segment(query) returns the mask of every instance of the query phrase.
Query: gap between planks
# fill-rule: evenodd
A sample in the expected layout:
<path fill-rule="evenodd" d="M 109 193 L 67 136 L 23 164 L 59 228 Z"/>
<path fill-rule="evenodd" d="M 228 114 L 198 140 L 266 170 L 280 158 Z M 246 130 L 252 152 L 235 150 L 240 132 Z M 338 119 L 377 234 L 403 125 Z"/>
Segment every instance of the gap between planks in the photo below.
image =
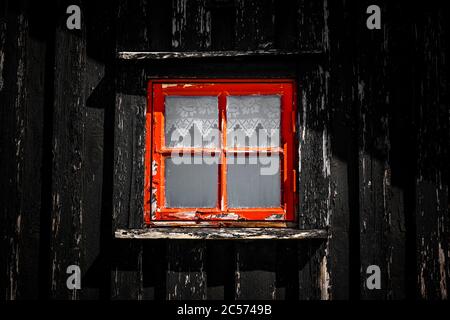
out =
<path fill-rule="evenodd" d="M 155 240 L 160 239 L 197 240 L 294 240 L 317 239 L 327 239 L 329 232 L 325 229 L 317 229 L 305 230 L 282 228 L 175 228 L 169 228 L 164 228 L 127 229 L 119 229 L 115 231 L 115 238 L 120 239 L 151 239 Z"/>

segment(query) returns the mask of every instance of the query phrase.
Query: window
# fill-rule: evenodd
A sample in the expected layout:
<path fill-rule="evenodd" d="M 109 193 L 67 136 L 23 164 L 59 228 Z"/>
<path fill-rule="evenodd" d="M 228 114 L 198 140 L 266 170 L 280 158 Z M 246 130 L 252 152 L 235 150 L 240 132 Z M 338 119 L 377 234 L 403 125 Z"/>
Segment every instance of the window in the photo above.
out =
<path fill-rule="evenodd" d="M 149 224 L 160 221 L 194 221 L 212 224 L 231 221 L 243 225 L 247 222 L 295 222 L 296 185 L 296 173 L 293 166 L 295 159 L 295 83 L 291 80 L 273 79 L 197 80 L 151 80 L 148 86 L 148 99 L 145 169 L 145 222 Z"/>

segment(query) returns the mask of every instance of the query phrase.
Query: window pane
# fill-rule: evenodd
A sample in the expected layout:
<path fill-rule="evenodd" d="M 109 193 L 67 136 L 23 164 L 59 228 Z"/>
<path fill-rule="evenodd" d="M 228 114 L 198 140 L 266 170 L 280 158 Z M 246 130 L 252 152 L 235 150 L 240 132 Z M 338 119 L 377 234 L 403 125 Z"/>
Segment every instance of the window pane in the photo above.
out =
<path fill-rule="evenodd" d="M 184 155 L 181 157 L 171 157 L 165 159 L 165 187 L 166 207 L 171 208 L 216 208 L 218 188 L 218 167 L 219 157 L 195 155 Z"/>
<path fill-rule="evenodd" d="M 218 98 L 215 96 L 165 96 L 165 141 L 166 147 L 175 147 L 179 148 L 184 147 L 201 147 L 210 148 L 219 147 L 220 143 L 220 134 L 218 128 Z"/>
<path fill-rule="evenodd" d="M 278 147 L 280 144 L 280 110 L 281 100 L 279 95 L 263 96 L 254 95 L 250 96 L 229 96 L 227 99 L 227 147 Z"/>
<path fill-rule="evenodd" d="M 247 156 L 243 155 L 235 156 L 230 153 L 227 157 L 227 186 L 228 206 L 231 208 L 269 208 L 280 207 L 280 167 L 279 154 L 253 156 Z"/>

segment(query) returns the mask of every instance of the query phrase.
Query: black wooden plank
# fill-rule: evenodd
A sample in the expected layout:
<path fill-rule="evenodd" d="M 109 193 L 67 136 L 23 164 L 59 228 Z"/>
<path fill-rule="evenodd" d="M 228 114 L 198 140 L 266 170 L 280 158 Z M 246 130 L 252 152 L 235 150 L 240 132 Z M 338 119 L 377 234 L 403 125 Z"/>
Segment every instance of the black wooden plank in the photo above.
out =
<path fill-rule="evenodd" d="M 9 3 L 4 17 L 2 31 L 1 58 L 2 62 L 1 85 L 1 137 L 0 150 L 1 154 L 0 167 L 0 173 L 3 180 L 0 188 L 2 225 L 2 257 L 1 261 L 2 267 L 2 292 L 1 297 L 8 300 L 15 299 L 20 296 L 18 289 L 21 273 L 21 241 L 23 234 L 21 219 L 26 214 L 24 211 L 23 202 L 26 196 L 23 192 L 26 181 L 24 181 L 25 149 L 27 121 L 25 104 L 26 98 L 26 73 L 27 61 L 26 56 L 28 25 L 28 20 L 24 14 L 22 1 L 14 4 Z"/>
<path fill-rule="evenodd" d="M 8 1 L 4 1 L 0 8 L 0 101 L 4 107 L 5 96 L 4 92 L 5 84 L 4 74 L 5 52 L 7 25 L 6 17 Z M 7 245 L 6 238 L 7 240 L 6 228 L 0 228 L 0 275 L 0 288 L 6 288 L 6 259 Z M 0 225 L 5 226 L 6 222 L 6 211 L 2 210 L 0 214 Z M 4 125 L 3 121 L 6 111 L 1 108 L 0 112 L 2 116 L 1 121 L 2 125 L 1 128 L 2 137 L 4 137 Z M 1 137 L 0 144 L 0 150 L 2 154 L 5 147 L 6 140 Z M 0 290 L 0 300 L 6 300 L 7 290 Z M 0 194 L 2 208 L 5 200 Z M 0 158 L 1 168 L 3 168 L 3 158 Z M 0 187 L 2 192 L 3 195 L 3 188 Z"/>
<path fill-rule="evenodd" d="M 331 298 L 339 300 L 353 298 L 352 291 L 358 298 L 360 293 L 359 228 L 359 209 L 358 205 L 359 195 L 357 134 L 356 107 L 353 97 L 353 64 L 355 43 L 353 38 L 348 36 L 355 28 L 355 20 L 351 18 L 358 13 L 353 11 L 353 6 L 345 1 L 331 1 L 328 5 L 329 14 L 330 62 L 329 102 L 332 106 L 330 127 L 332 155 L 331 164 L 331 178 L 334 188 L 333 211 L 330 221 L 331 229 L 328 249 L 331 289 Z"/>
<path fill-rule="evenodd" d="M 112 194 L 109 190 L 111 184 L 113 172 L 112 167 L 113 157 L 108 155 L 113 154 L 113 131 L 109 128 L 113 127 L 114 107 L 115 97 L 113 80 L 111 75 L 115 46 L 115 40 L 113 32 L 116 8 L 106 1 L 87 3 L 84 9 L 84 17 L 83 22 L 86 26 L 86 65 L 85 84 L 86 100 L 83 151 L 84 155 L 83 172 L 83 212 L 89 213 L 83 217 L 83 240 L 85 244 L 82 249 L 81 269 L 82 273 L 82 286 L 81 299 L 95 299 L 100 297 L 109 297 L 108 286 L 110 282 L 107 247 L 111 245 L 111 212 L 110 207 Z"/>
<path fill-rule="evenodd" d="M 23 180 L 27 182 L 22 186 L 23 197 L 22 201 L 23 215 L 21 219 L 21 226 L 22 230 L 20 256 L 20 276 L 18 288 L 18 299 L 37 299 L 39 291 L 39 275 L 35 267 L 39 265 L 40 251 L 40 225 L 41 203 L 41 177 L 44 112 L 45 105 L 44 96 L 46 66 L 45 61 L 47 46 L 45 33 L 46 25 L 36 19 L 36 16 L 45 14 L 45 6 L 37 8 L 35 3 L 28 2 L 26 12 L 29 23 L 29 32 L 27 32 L 26 57 L 26 77 L 25 81 L 26 95 L 26 100 L 24 101 L 25 115 L 24 121 L 26 126 L 24 140 L 24 149 Z"/>
<path fill-rule="evenodd" d="M 399 20 L 397 15 L 404 15 L 403 8 L 382 4 L 385 32 L 375 33 L 365 29 L 358 35 L 360 43 L 365 45 L 358 47 L 358 61 L 356 67 L 357 84 L 359 116 L 359 170 L 360 192 L 359 202 L 360 212 L 360 225 L 361 295 L 363 299 L 392 299 L 404 297 L 405 251 L 405 210 L 403 201 L 404 195 L 404 183 L 399 185 L 398 180 L 393 182 L 398 186 L 393 185 L 392 176 L 401 177 L 400 164 L 393 166 L 391 156 L 396 154 L 392 152 L 390 128 L 395 126 L 389 122 L 394 121 L 398 122 L 405 115 L 392 113 L 395 107 L 392 102 L 392 96 L 399 88 L 399 83 L 385 81 L 394 76 L 393 69 L 409 56 L 409 44 L 403 42 L 403 47 L 397 48 L 397 52 L 392 52 L 394 46 L 400 44 L 396 38 L 407 39 L 405 29 L 397 33 L 394 29 L 386 29 L 388 25 L 403 24 L 404 20 Z M 381 273 L 381 288 L 377 290 L 369 290 L 366 285 L 367 276 L 366 271 L 369 265 L 376 265 L 380 267 Z M 370 2 L 361 3 L 361 9 L 366 7 Z M 408 97 L 402 97 L 400 101 L 408 101 Z M 403 87 L 408 88 L 408 83 L 404 83 Z M 407 135 L 402 142 L 407 143 Z M 358 23 L 365 23 L 365 18 Z"/>
<path fill-rule="evenodd" d="M 313 50 L 319 50 L 326 51 L 328 48 L 328 27 L 327 23 L 328 13 L 328 0 L 317 1 L 303 0 L 299 0 L 299 9 L 298 30 L 298 34 L 299 48 Z M 362 11 L 363 14 L 366 11 Z"/>
<path fill-rule="evenodd" d="M 143 241 L 143 250 L 142 273 L 142 299 L 147 300 L 166 300 L 167 294 L 166 295 L 167 257 L 166 253 L 167 245 L 164 240 L 162 241 Z"/>
<path fill-rule="evenodd" d="M 104 65 L 88 57 L 86 63 L 86 70 L 90 70 L 86 73 L 86 93 L 87 99 L 85 113 L 84 140 L 83 152 L 84 156 L 83 183 L 83 212 L 89 213 L 83 217 L 83 240 L 85 244 L 81 251 L 83 251 L 82 264 L 83 275 L 89 271 L 98 258 L 100 253 L 100 249 L 102 197 L 103 170 L 104 128 L 104 109 L 100 107 L 91 99 L 93 91 L 97 87 L 104 76 L 105 70 Z M 84 277 L 82 294 L 83 299 L 89 298 L 93 299 L 98 297 L 98 287 L 95 283 L 95 279 L 90 280 Z M 104 95 L 103 99 L 108 99 Z"/>
<path fill-rule="evenodd" d="M 448 299 L 448 290 L 450 265 L 448 257 L 450 239 L 449 208 L 449 175 L 448 165 L 450 161 L 449 154 L 449 128 L 448 107 L 449 101 L 447 92 L 450 79 L 448 63 L 446 57 L 450 53 L 448 40 L 449 32 L 449 25 L 444 13 L 437 8 L 432 6 L 423 8 L 428 15 L 415 22 L 415 26 L 418 31 L 414 40 L 416 47 L 416 60 L 418 71 L 417 90 L 421 90 L 422 96 L 418 96 L 415 102 L 415 117 L 417 129 L 417 170 L 415 180 L 416 206 L 415 210 L 417 230 L 416 238 L 417 254 L 417 296 L 423 299 Z"/>
<path fill-rule="evenodd" d="M 83 199 L 83 177 L 85 106 L 86 93 L 85 89 L 86 51 L 86 29 L 82 23 L 82 30 L 69 32 L 65 26 L 65 17 L 61 15 L 55 36 L 55 66 L 53 136 L 52 148 L 53 158 L 52 181 L 52 208 L 51 221 L 52 225 L 51 252 L 51 296 L 60 299 L 79 299 L 79 290 L 68 290 L 66 283 L 67 278 L 66 269 L 69 265 L 81 265 L 83 241 L 82 235 Z M 66 4 L 61 2 L 60 13 L 65 12 Z"/>
<path fill-rule="evenodd" d="M 143 259 L 142 254 L 142 243 L 138 241 L 131 242 L 127 241 L 115 241 L 111 244 L 114 248 L 111 257 L 111 299 L 116 300 L 141 300 L 143 296 L 143 284 L 142 263 Z"/>
<path fill-rule="evenodd" d="M 241 50 L 270 49 L 274 47 L 274 6 L 272 0 L 236 0 L 235 6 L 236 10 L 235 37 L 235 49 Z"/>
<path fill-rule="evenodd" d="M 200 241 L 192 241 L 175 240 L 167 242 L 167 262 L 166 285 L 166 299 L 171 300 L 205 300 L 207 297 L 207 275 L 205 266 L 206 256 L 206 246 L 204 242 Z"/>
<path fill-rule="evenodd" d="M 142 71 L 134 69 L 130 72 L 125 68 L 117 68 L 115 79 L 114 134 L 114 152 L 112 201 L 113 205 L 113 228 L 143 228 L 144 159 L 145 139 L 146 85 Z M 117 2 L 116 33 L 116 51 L 123 50 L 148 50 L 150 43 L 148 36 L 150 24 L 148 20 L 148 4 L 146 0 L 134 1 L 124 1 Z M 112 270 L 111 281 L 111 297 L 123 299 L 144 299 L 144 294 L 148 297 L 148 290 L 144 292 L 143 285 L 144 274 L 142 269 L 144 250 L 142 245 L 137 246 L 132 242 L 124 241 L 133 251 L 132 264 L 122 268 L 118 257 Z M 115 252 L 117 243 L 113 241 L 111 250 Z"/>
<path fill-rule="evenodd" d="M 274 1 L 274 47 L 278 49 L 294 49 L 298 48 L 299 40 L 298 38 L 299 34 L 299 4 L 298 0 L 287 0 L 283 1 Z"/>
<path fill-rule="evenodd" d="M 326 74 L 323 68 L 319 66 L 315 66 L 310 69 L 299 70 L 298 89 L 298 107 L 299 121 L 298 138 L 299 150 L 298 154 L 299 164 L 298 170 L 299 184 L 299 216 L 298 214 L 299 225 L 301 229 L 319 228 L 325 228 L 327 225 L 327 220 L 332 209 L 331 197 L 333 196 L 330 178 L 331 174 L 331 158 L 329 124 L 329 105 L 327 104 L 326 87 L 327 83 Z"/>
<path fill-rule="evenodd" d="M 147 0 L 130 1 L 128 0 L 119 0 L 115 3 L 117 16 L 116 25 L 117 45 L 116 50 L 119 51 L 128 50 L 133 51 L 148 50 L 150 46 L 150 40 L 148 36 L 149 30 L 149 14 Z M 110 2 L 108 5 L 112 5 Z"/>
<path fill-rule="evenodd" d="M 209 242 L 206 243 L 207 247 L 206 248 L 207 252 L 206 263 L 207 285 L 207 300 L 222 300 L 226 299 L 229 300 L 234 298 L 234 290 L 235 284 L 234 269 L 235 265 L 234 256 L 234 243 L 230 242 L 214 241 L 213 243 Z"/>
<path fill-rule="evenodd" d="M 235 2 L 232 0 L 213 0 L 209 1 L 209 5 L 211 18 L 211 50 L 229 50 L 234 48 L 234 43 L 236 16 Z"/>
<path fill-rule="evenodd" d="M 147 19 L 149 26 L 148 36 L 150 43 L 150 50 L 160 51 L 171 50 L 172 46 L 172 5 L 173 1 L 150 1 L 147 5 L 148 9 L 148 19 Z"/>
<path fill-rule="evenodd" d="M 257 300 L 274 300 L 277 296 L 276 278 L 277 258 L 276 242 L 270 241 L 263 241 L 259 242 L 249 241 L 236 243 L 235 260 L 236 265 L 235 274 L 235 300 L 242 300 L 252 299 Z"/>
<path fill-rule="evenodd" d="M 299 296 L 299 281 L 298 256 L 299 258 L 298 246 L 305 242 L 310 243 L 307 239 L 302 241 L 277 241 L 276 246 L 276 300 L 298 300 Z"/>
<path fill-rule="evenodd" d="M 348 299 L 350 295 L 350 276 L 351 270 L 356 274 L 358 295 L 359 297 L 359 221 L 355 226 L 357 238 L 350 238 L 351 217 L 358 222 L 358 197 L 359 187 L 357 179 L 357 140 L 356 123 L 353 119 L 355 114 L 351 97 L 351 83 L 345 80 L 352 77 L 351 59 L 352 55 L 351 39 L 344 36 L 351 27 L 347 18 L 343 21 L 345 5 L 334 0 L 330 6 L 330 75 L 329 85 L 330 89 L 328 102 L 332 105 L 330 124 L 332 157 L 331 158 L 331 183 L 334 189 L 333 204 L 333 211 L 329 222 L 331 226 L 330 235 L 327 253 L 329 257 L 328 266 L 330 274 L 330 297 L 337 300 Z M 354 260 L 357 269 L 353 270 L 350 265 L 350 259 Z M 353 247 L 349 244 L 351 239 Z"/>
<path fill-rule="evenodd" d="M 208 0 L 173 0 L 172 7 L 172 50 L 206 50 L 211 48 L 211 19 L 210 8 L 206 6 Z"/>
<path fill-rule="evenodd" d="M 134 69 L 130 72 L 124 72 L 125 69 L 119 69 L 116 79 L 115 124 L 114 145 L 114 175 L 113 216 L 115 228 L 140 228 L 143 224 L 143 192 L 145 136 L 146 90 L 146 84 L 141 71 Z M 122 25 L 127 21 L 131 30 L 136 22 L 138 26 L 142 17 L 135 17 L 133 24 L 128 19 L 130 15 L 123 17 L 119 15 L 117 23 Z M 117 48 L 127 46 L 135 40 L 124 35 L 117 39 Z M 119 13 L 128 9 L 128 1 L 119 5 Z M 140 38 L 145 38 L 145 34 L 140 34 Z"/>
<path fill-rule="evenodd" d="M 298 258 L 298 298 L 301 300 L 327 300 L 331 299 L 331 291 L 330 273 L 333 271 L 328 268 L 329 264 L 326 250 L 327 242 L 316 240 L 312 240 L 310 241 L 298 243 L 298 250 L 297 254 Z"/>
<path fill-rule="evenodd" d="M 116 228 L 139 228 L 143 226 L 143 185 L 145 138 L 144 140 L 145 113 L 146 101 L 145 96 L 118 93 L 116 98 L 115 144 L 114 195 L 114 211 L 113 216 Z"/>
<path fill-rule="evenodd" d="M 358 104 L 359 134 L 359 175 L 360 193 L 359 197 L 360 217 L 360 246 L 361 280 L 361 296 L 365 299 L 382 299 L 386 296 L 388 280 L 387 257 L 388 244 L 385 238 L 389 221 L 389 213 L 387 205 L 389 201 L 390 186 L 388 181 L 390 169 L 388 157 L 389 147 L 389 119 L 388 110 L 389 92 L 385 82 L 387 61 L 388 57 L 387 46 L 389 40 L 380 32 L 372 32 L 366 29 L 357 34 L 361 44 L 358 51 L 357 74 Z M 376 265 L 380 267 L 381 273 L 381 289 L 373 290 L 368 289 L 366 285 L 367 274 L 366 269 L 371 265 Z M 366 17 L 361 17 L 360 23 L 364 23 Z M 366 7 L 361 3 L 360 10 Z"/>
<path fill-rule="evenodd" d="M 414 68 L 413 57 L 414 51 L 412 22 L 415 20 L 413 12 L 417 12 L 415 7 L 405 7 L 400 4 L 388 3 L 384 12 L 384 19 L 389 25 L 387 41 L 390 61 L 386 67 L 388 71 L 384 81 L 388 79 L 387 84 L 389 91 L 389 103 L 393 106 L 389 108 L 389 165 L 390 169 L 385 179 L 388 184 L 386 208 L 389 213 L 389 222 L 386 234 L 386 240 L 389 244 L 386 258 L 386 266 L 389 271 L 386 292 L 386 299 L 402 299 L 406 297 L 413 297 L 415 293 L 414 289 L 409 290 L 409 286 L 414 287 L 415 279 L 410 275 L 416 271 L 414 257 L 412 264 L 408 265 L 408 250 L 411 252 L 415 251 L 415 245 L 408 249 L 408 235 L 415 242 L 414 230 L 415 226 L 408 228 L 407 221 L 414 213 L 415 200 L 410 191 L 414 189 L 415 163 L 415 141 L 411 108 L 413 104 L 413 95 L 409 94 L 413 91 Z"/>

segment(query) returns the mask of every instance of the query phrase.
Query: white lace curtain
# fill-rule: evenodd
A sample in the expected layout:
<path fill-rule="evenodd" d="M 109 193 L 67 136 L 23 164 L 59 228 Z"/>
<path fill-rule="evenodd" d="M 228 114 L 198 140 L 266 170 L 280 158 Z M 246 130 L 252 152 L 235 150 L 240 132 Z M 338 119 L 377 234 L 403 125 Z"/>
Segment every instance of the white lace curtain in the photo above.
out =
<path fill-rule="evenodd" d="M 165 138 L 167 147 L 218 147 L 220 139 L 219 130 L 218 98 L 214 96 L 167 96 L 165 102 Z M 280 96 L 274 95 L 265 96 L 257 95 L 247 96 L 227 96 L 227 138 L 229 147 L 259 146 L 264 147 L 269 145 L 274 146 L 279 146 L 280 114 Z"/>

